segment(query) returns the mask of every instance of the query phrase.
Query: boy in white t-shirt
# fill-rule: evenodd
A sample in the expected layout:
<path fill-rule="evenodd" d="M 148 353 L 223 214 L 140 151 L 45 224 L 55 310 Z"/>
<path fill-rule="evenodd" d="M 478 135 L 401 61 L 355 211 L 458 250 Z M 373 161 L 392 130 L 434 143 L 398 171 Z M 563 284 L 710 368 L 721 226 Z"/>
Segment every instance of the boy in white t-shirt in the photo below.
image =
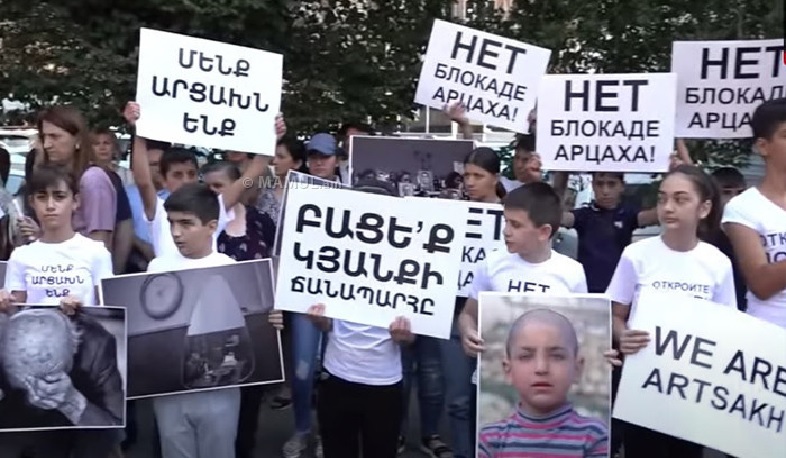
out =
<path fill-rule="evenodd" d="M 479 293 L 485 291 L 535 293 L 587 293 L 587 288 L 584 270 L 578 262 L 551 249 L 551 240 L 560 227 L 562 212 L 560 198 L 549 184 L 544 182 L 536 182 L 526 184 L 510 192 L 502 199 L 505 220 L 504 235 L 507 252 L 499 250 L 489 253 L 486 259 L 478 265 L 473 282 L 469 290 L 466 305 L 459 318 L 464 347 L 471 357 L 483 351 L 482 341 L 477 334 L 478 300 Z"/>
<path fill-rule="evenodd" d="M 747 313 L 786 328 L 786 98 L 765 101 L 755 110 L 750 122 L 757 150 L 765 162 L 765 174 L 762 183 L 757 187 L 750 188 L 732 199 L 725 207 L 722 220 L 723 229 L 731 241 L 738 264 L 747 284 Z"/>
<path fill-rule="evenodd" d="M 240 405 L 240 388 L 234 387 L 194 393 L 159 397 L 152 400 L 160 439 L 163 458 L 190 458 L 213 457 L 221 458 L 234 456 Z M 148 266 L 148 272 L 151 273 L 220 266 L 236 262 L 225 254 L 219 253 L 213 248 L 213 235 L 217 230 L 220 211 L 219 197 L 204 184 L 190 183 L 182 186 L 171 194 L 163 204 L 171 230 L 171 236 L 178 251 L 174 253 L 166 253 L 153 259 Z"/>
<path fill-rule="evenodd" d="M 469 290 L 466 304 L 458 319 L 465 353 L 473 357 L 484 350 L 483 343 L 478 334 L 478 296 L 484 291 L 544 294 L 553 293 L 587 293 L 585 272 L 580 263 L 552 250 L 552 239 L 559 229 L 562 217 L 561 199 L 550 185 L 544 182 L 532 182 L 510 191 L 503 199 L 505 226 L 503 231 L 507 252 L 499 250 L 489 253 L 486 259 L 479 264 Z M 470 422 L 469 437 L 475 439 L 475 422 Z M 476 384 L 477 371 L 471 381 Z"/>
<path fill-rule="evenodd" d="M 13 312 L 13 303 L 60 305 L 66 314 L 71 315 L 82 305 L 97 305 L 97 288 L 101 279 L 113 276 L 111 255 L 101 242 L 82 236 L 73 230 L 72 217 L 79 203 L 78 182 L 73 174 L 63 167 L 43 164 L 38 167 L 27 184 L 29 200 L 41 228 L 41 237 L 33 243 L 19 247 L 13 251 L 8 262 L 4 290 L 0 292 L 0 312 Z M 80 354 L 89 359 L 56 380 L 38 381 L 36 386 L 43 391 L 27 394 L 29 401 L 13 414 L 23 418 L 28 415 L 43 427 L 55 425 L 88 425 L 97 419 L 114 414 L 114 421 L 121 421 L 115 414 L 121 411 L 125 400 L 119 387 L 122 382 L 116 366 L 101 366 L 98 361 L 102 355 L 115 353 L 115 342 L 112 335 L 103 330 L 83 327 L 82 333 L 90 332 L 89 345 L 79 347 Z M 122 429 L 94 429 L 56 432 L 32 432 L 0 435 L 0 456 L 19 456 L 21 449 L 33 458 L 64 458 L 73 455 L 88 458 L 104 458 L 117 449 L 122 438 Z M 63 398 L 50 397 L 49 392 L 58 392 L 64 383 L 74 388 Z M 81 382 L 91 384 L 78 386 L 72 377 L 75 372 L 80 372 Z M 76 315 L 72 321 L 84 326 L 82 317 Z M 6 384 L 0 381 L 0 392 Z"/>
<path fill-rule="evenodd" d="M 135 183 L 139 191 L 147 221 L 150 223 L 152 243 L 156 257 L 177 253 L 177 248 L 172 240 L 164 208 L 164 199 L 159 197 L 154 185 L 148 161 L 146 138 L 135 136 L 133 147 L 131 162 Z M 217 237 L 235 217 L 229 210 L 238 203 L 248 187 L 253 186 L 266 171 L 269 158 L 258 154 L 251 162 L 242 177 L 222 192 L 219 200 L 220 210 L 216 230 L 213 236 L 213 251 L 217 250 Z M 162 156 L 159 164 L 164 189 L 171 194 L 185 184 L 197 182 L 198 178 L 198 163 L 192 151 L 181 148 L 169 148 Z M 141 115 L 140 106 L 135 102 L 128 102 L 123 115 L 130 126 L 134 126 Z M 283 119 L 279 116 L 276 122 L 276 132 L 279 139 L 287 132 Z"/>

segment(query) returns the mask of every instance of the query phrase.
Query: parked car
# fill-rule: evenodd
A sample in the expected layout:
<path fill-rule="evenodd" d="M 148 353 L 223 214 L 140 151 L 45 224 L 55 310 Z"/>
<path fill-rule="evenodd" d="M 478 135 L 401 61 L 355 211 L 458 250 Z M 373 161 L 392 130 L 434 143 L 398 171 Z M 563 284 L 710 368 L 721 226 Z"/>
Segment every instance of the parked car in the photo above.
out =
<path fill-rule="evenodd" d="M 0 141 L 5 145 L 5 149 L 11 154 L 16 154 L 24 156 L 33 150 L 37 133 L 37 131 L 28 127 L 4 127 L 0 129 Z"/>

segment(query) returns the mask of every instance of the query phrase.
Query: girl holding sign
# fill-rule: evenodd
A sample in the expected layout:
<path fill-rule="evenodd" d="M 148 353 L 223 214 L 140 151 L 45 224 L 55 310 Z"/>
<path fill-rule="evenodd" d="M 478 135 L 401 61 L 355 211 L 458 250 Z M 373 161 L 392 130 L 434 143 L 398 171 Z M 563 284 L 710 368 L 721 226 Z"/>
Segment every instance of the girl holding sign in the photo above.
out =
<path fill-rule="evenodd" d="M 472 381 L 472 376 L 476 366 L 476 359 L 466 355 L 462 347 L 458 321 L 458 317 L 464 308 L 467 299 L 459 296 L 456 300 L 454 320 L 450 340 L 440 340 L 442 361 L 445 382 L 446 400 L 453 453 L 456 458 L 469 458 L 475 455 L 473 444 L 475 436 L 475 426 L 474 400 L 476 389 Z M 499 180 L 501 165 L 500 160 L 495 151 L 489 148 L 476 148 L 464 159 L 464 179 L 465 189 L 471 201 L 482 203 L 501 203 L 501 198 L 506 193 Z"/>
<path fill-rule="evenodd" d="M 620 351 L 611 350 L 606 354 L 613 365 L 622 365 L 622 358 L 618 355 L 633 355 L 651 343 L 648 332 L 630 329 L 627 324 L 632 307 L 636 307 L 640 294 L 650 291 L 668 290 L 691 297 L 695 296 L 727 306 L 736 308 L 736 297 L 731 262 L 721 251 L 699 239 L 706 230 L 716 226 L 721 212 L 719 195 L 712 179 L 697 166 L 681 165 L 673 169 L 661 183 L 658 195 L 657 213 L 662 229 L 661 235 L 637 242 L 625 248 L 607 291 L 613 303 L 613 325 L 614 339 L 619 342 Z M 623 444 L 626 456 L 641 458 L 702 458 L 703 446 L 629 423 L 625 428 Z"/>

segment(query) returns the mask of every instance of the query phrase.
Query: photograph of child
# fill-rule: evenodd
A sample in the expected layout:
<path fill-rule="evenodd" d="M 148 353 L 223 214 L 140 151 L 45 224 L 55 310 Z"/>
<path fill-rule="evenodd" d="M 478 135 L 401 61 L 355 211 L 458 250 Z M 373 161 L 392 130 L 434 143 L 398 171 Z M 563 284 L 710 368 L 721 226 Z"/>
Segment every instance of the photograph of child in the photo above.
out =
<path fill-rule="evenodd" d="M 486 349 L 480 358 L 478 388 L 478 425 L 477 458 L 515 456 L 564 457 L 607 458 L 610 419 L 611 372 L 602 354 L 611 345 L 611 303 L 603 295 L 529 295 L 483 292 L 479 301 L 479 330 Z"/>

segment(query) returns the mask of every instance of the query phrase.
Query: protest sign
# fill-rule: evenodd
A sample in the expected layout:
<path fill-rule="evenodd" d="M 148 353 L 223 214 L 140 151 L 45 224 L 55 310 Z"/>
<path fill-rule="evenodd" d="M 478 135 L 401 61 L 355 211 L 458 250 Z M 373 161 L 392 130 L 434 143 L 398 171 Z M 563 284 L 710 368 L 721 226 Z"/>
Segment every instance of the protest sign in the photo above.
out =
<path fill-rule="evenodd" d="M 551 51 L 485 32 L 478 31 L 468 27 L 436 19 L 431 32 L 427 51 L 422 67 L 414 103 L 441 109 L 447 104 L 462 102 L 466 107 L 468 119 L 524 133 L 529 131 L 528 115 L 535 105 L 540 79 L 546 73 Z"/>
<path fill-rule="evenodd" d="M 610 430 L 610 402 L 612 387 L 611 372 L 603 356 L 611 341 L 611 305 L 609 297 L 599 294 L 579 294 L 549 295 L 488 292 L 482 292 L 479 296 L 478 328 L 486 349 L 479 358 L 478 409 L 478 432 L 482 437 L 489 431 L 499 431 L 498 427 L 483 428 L 517 414 L 523 396 L 529 395 L 518 390 L 536 389 L 531 386 L 534 369 L 527 371 L 525 366 L 534 363 L 543 352 L 552 352 L 553 358 L 551 375 L 553 383 L 564 390 L 553 395 L 571 403 L 577 412 L 596 425 L 598 430 Z M 556 337 L 547 344 L 534 339 L 534 335 L 543 336 L 538 331 L 532 332 L 531 324 L 544 325 L 556 323 L 555 332 L 545 334 Z M 597 450 L 585 450 L 584 456 L 597 456 Z M 582 371 L 575 368 L 579 360 L 583 361 Z M 578 352 L 570 346 L 578 344 Z"/>
<path fill-rule="evenodd" d="M 352 136 L 350 140 L 349 160 L 353 186 L 358 180 L 372 178 L 392 183 L 398 191 L 400 196 L 434 197 L 461 199 L 465 197 L 462 185 L 463 169 L 463 161 L 474 148 L 474 142 L 470 140 L 449 140 L 415 139 L 373 136 Z"/>
<path fill-rule="evenodd" d="M 541 156 L 543 168 L 552 171 L 621 172 L 641 172 L 650 173 L 665 172 L 668 168 L 670 155 L 674 149 L 674 131 L 676 75 L 665 73 L 643 74 L 594 74 L 548 75 L 542 79 L 539 96 L 550 102 L 538 106 L 537 149 Z"/>
<path fill-rule="evenodd" d="M 288 171 L 284 186 L 284 192 L 282 197 L 282 201 L 276 228 L 276 235 L 274 248 L 273 252 L 275 256 L 280 255 L 281 251 L 280 241 L 282 237 L 284 217 L 288 193 L 288 190 L 292 188 L 309 189 L 317 190 L 327 188 L 340 188 L 345 187 L 344 183 L 328 180 L 303 173 L 292 171 Z"/>
<path fill-rule="evenodd" d="M 466 228 L 465 237 L 465 244 L 462 252 L 461 265 L 458 277 L 458 297 L 467 297 L 469 288 L 472 283 L 477 265 L 485 259 L 488 253 L 497 250 L 506 250 L 503 234 L 504 225 L 503 208 L 501 204 L 482 203 L 466 201 L 460 201 L 465 210 L 466 220 L 461 227 Z"/>
<path fill-rule="evenodd" d="M 409 318 L 414 333 L 443 338 L 449 338 L 457 291 L 455 279 L 458 275 L 464 240 L 463 226 L 467 220 L 461 204 L 451 201 L 431 199 L 405 199 L 341 189 L 323 189 L 318 191 L 293 187 L 288 190 L 288 194 L 276 293 L 276 308 L 303 313 L 313 304 L 324 303 L 328 317 L 387 328 L 399 315 Z"/>
<path fill-rule="evenodd" d="M 274 155 L 276 141 L 275 119 L 280 110 L 283 58 L 279 54 L 171 33 L 141 28 L 140 39 L 136 101 L 141 105 L 141 116 L 137 123 L 137 133 L 146 138 L 203 147 Z"/>
<path fill-rule="evenodd" d="M 613 412 L 615 418 L 710 447 L 739 458 L 758 458 L 771 455 L 773 450 L 782 450 L 786 440 L 786 329 L 706 300 L 667 293 L 645 292 L 640 296 L 629 328 L 647 331 L 650 336 L 650 344 L 638 353 L 625 358 L 622 376 Z M 718 432 L 734 432 L 726 435 Z"/>
<path fill-rule="evenodd" d="M 780 39 L 767 40 L 725 41 L 678 41 L 673 43 L 672 69 L 678 76 L 676 136 L 682 138 L 729 139 L 750 137 L 752 133 L 749 124 L 751 115 L 757 106 L 765 100 L 786 97 L 786 69 L 784 65 L 784 41 Z"/>

